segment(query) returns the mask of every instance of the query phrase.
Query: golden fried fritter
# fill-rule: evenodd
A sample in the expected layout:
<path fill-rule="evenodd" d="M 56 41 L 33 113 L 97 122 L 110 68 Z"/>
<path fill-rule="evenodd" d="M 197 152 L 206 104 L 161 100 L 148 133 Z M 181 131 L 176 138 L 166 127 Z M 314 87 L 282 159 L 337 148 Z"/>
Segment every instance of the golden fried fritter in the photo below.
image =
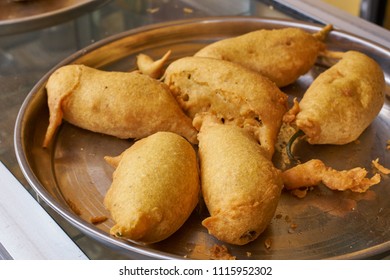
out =
<path fill-rule="evenodd" d="M 312 144 L 336 144 L 340 145 L 349 143 L 356 140 L 361 134 L 371 123 L 379 113 L 384 103 L 385 87 L 384 74 L 380 67 L 373 59 L 362 53 L 355 51 L 348 51 L 343 56 L 341 60 L 318 76 L 305 93 L 302 99 L 299 103 L 299 112 L 296 116 L 296 125 L 304 132 L 307 137 L 307 141 Z"/>
<path fill-rule="evenodd" d="M 332 29 L 332 25 L 327 25 L 320 32 L 313 34 L 309 33 L 299 28 L 287 28 L 268 30 L 264 29 L 255 31 L 236 37 L 221 40 L 206 46 L 197 52 L 195 56 L 221 59 L 237 63 L 260 73 L 276 83 L 280 87 L 293 83 L 298 77 L 306 73 L 314 64 L 319 53 L 325 49 L 325 45 L 323 42 L 328 32 Z"/>
<path fill-rule="evenodd" d="M 63 119 L 76 126 L 92 131 L 115 136 L 122 139 L 133 138 L 141 138 L 152 134 L 158 131 L 170 131 L 175 132 L 185 137 L 191 142 L 196 143 L 196 130 L 192 125 L 191 121 L 183 112 L 165 84 L 161 83 L 146 75 L 134 72 L 129 73 L 121 72 L 107 72 L 80 65 L 68 65 L 60 68 L 51 75 L 46 85 L 50 115 L 50 120 L 43 146 L 47 146 L 51 140 L 57 128 L 61 123 Z"/>
<path fill-rule="evenodd" d="M 194 119 L 198 113 L 208 112 L 213 114 L 226 124 L 231 124 L 242 127 L 251 133 L 261 144 L 271 158 L 274 151 L 274 145 L 282 122 L 282 118 L 287 109 L 287 96 L 271 81 L 256 72 L 234 63 L 218 59 L 198 57 L 186 57 L 177 60 L 170 64 L 165 73 L 165 82 L 168 86 L 187 115 Z M 199 128 L 194 120 L 194 126 Z"/>
<path fill-rule="evenodd" d="M 231 244 L 244 245 L 256 239 L 268 226 L 273 216 L 279 201 L 282 187 L 281 172 L 273 166 L 272 162 L 268 159 L 262 147 L 243 129 L 235 126 L 207 122 L 203 121 L 199 135 L 199 155 L 200 159 L 202 192 L 205 202 L 210 214 L 202 223 L 212 235 L 220 240 Z"/>
<path fill-rule="evenodd" d="M 111 214 L 116 224 L 110 230 L 111 234 L 136 241 L 147 243 L 157 242 L 168 237 L 183 225 L 197 204 L 199 195 L 199 178 L 196 154 L 191 144 L 179 135 L 169 132 L 159 132 L 136 142 L 128 149 L 119 156 L 114 158 L 105 158 L 108 162 L 116 167 L 113 176 L 113 182 L 104 199 L 104 204 Z"/>

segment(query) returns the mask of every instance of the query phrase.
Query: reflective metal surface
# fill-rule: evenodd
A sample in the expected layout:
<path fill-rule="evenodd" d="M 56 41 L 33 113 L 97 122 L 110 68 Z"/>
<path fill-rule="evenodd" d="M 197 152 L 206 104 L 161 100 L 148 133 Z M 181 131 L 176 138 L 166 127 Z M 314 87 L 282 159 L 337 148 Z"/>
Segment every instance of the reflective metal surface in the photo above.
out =
<path fill-rule="evenodd" d="M 54 1 L 44 0 L 14 1 L 8 0 L 0 0 L 0 35 L 11 34 L 20 32 L 24 32 L 57 24 L 79 16 L 84 13 L 91 11 L 108 2 L 108 0 L 58 0 Z"/>
<path fill-rule="evenodd" d="M 128 31 L 103 40 L 79 51 L 62 62 L 44 76 L 29 93 L 20 110 L 15 127 L 15 147 L 19 164 L 30 185 L 48 205 L 82 232 L 115 250 L 135 253 L 142 257 L 163 258 L 209 258 L 208 248 L 216 244 L 226 245 L 231 254 L 238 259 L 318 259 L 335 258 L 345 259 L 368 258 L 390 250 L 390 186 L 388 177 L 383 177 L 381 183 L 363 194 L 330 191 L 321 187 L 311 192 L 302 200 L 284 192 L 270 227 L 255 241 L 245 246 L 233 246 L 219 242 L 207 233 L 200 223 L 208 214 L 201 203 L 182 228 L 167 240 L 148 246 L 120 240 L 109 235 L 108 230 L 113 223 L 109 220 L 99 225 L 92 225 L 90 217 L 109 215 L 102 205 L 103 197 L 110 184 L 113 169 L 104 162 L 103 155 L 116 155 L 131 145 L 131 141 L 127 141 L 86 131 L 65 123 L 61 127 L 53 144 L 49 149 L 42 149 L 41 145 L 48 122 L 48 112 L 44 87 L 49 75 L 58 67 L 72 63 L 80 63 L 108 70 L 128 71 L 134 69 L 136 55 L 141 52 L 157 58 L 171 48 L 173 54 L 171 60 L 194 53 L 198 49 L 212 41 L 245 33 L 260 28 L 279 28 L 289 26 L 301 27 L 309 31 L 319 30 L 320 26 L 302 22 L 244 17 L 221 17 L 215 18 L 184 20 L 149 26 Z M 322 159 L 336 169 L 343 169 L 361 166 L 371 171 L 371 160 L 378 158 L 383 165 L 390 166 L 390 158 L 385 142 L 390 139 L 389 121 L 390 115 L 388 97 L 381 113 L 369 128 L 363 133 L 358 142 L 343 146 L 312 146 L 302 143 L 296 146 L 296 152 L 303 160 L 315 157 Z M 352 49 L 364 52 L 378 61 L 386 74 L 387 86 L 390 82 L 389 50 L 342 31 L 332 31 L 327 41 L 329 49 L 342 51 Z M 292 97 L 300 97 L 311 82 L 326 66 L 320 63 L 294 84 L 282 89 Z M 274 160 L 277 166 L 281 165 L 280 156 L 276 154 Z"/>
<path fill-rule="evenodd" d="M 363 18 L 351 16 L 349 13 L 339 9 L 323 1 L 303 0 L 276 0 L 272 1 L 268 1 L 276 4 L 295 12 L 305 16 L 309 19 L 314 19 L 318 22 L 327 23 L 331 22 L 334 26 L 355 34 L 382 45 L 388 48 L 390 47 L 390 31 L 383 28 L 378 28 L 378 25 L 363 19 Z M 369 1 L 373 3 L 378 1 Z"/>

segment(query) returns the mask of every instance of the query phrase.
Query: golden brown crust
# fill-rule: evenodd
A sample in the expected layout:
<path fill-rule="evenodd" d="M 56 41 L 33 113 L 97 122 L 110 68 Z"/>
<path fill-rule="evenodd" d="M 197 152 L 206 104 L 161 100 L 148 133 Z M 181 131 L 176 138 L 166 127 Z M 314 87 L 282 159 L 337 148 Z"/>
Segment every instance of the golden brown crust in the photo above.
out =
<path fill-rule="evenodd" d="M 199 136 L 199 151 L 201 170 L 202 193 L 210 215 L 202 223 L 212 235 L 221 240 L 232 244 L 243 245 L 255 239 L 265 230 L 273 216 L 279 200 L 282 184 L 280 173 L 266 157 L 262 148 L 253 140 L 249 134 L 239 127 L 219 124 L 211 124 L 203 122 Z"/>
<path fill-rule="evenodd" d="M 93 224 L 99 224 L 104 222 L 109 218 L 106 216 L 94 216 L 90 217 L 90 222 Z"/>
<path fill-rule="evenodd" d="M 57 127 L 61 124 L 62 118 L 75 125 L 88 130 L 118 137 L 123 139 L 132 138 L 141 138 L 152 134 L 158 131 L 171 131 L 182 135 L 195 144 L 197 131 L 193 127 L 191 121 L 182 111 L 168 89 L 164 84 L 153 79 L 146 75 L 134 72 L 129 73 L 119 72 L 107 72 L 80 65 L 67 65 L 54 72 L 50 77 L 46 86 L 48 94 L 48 102 L 50 113 L 50 122 L 44 142 L 44 146 L 48 145 L 52 138 Z"/>
<path fill-rule="evenodd" d="M 183 138 L 173 133 L 167 132 L 159 132 L 136 142 L 130 148 L 123 152 L 121 160 L 113 175 L 113 182 L 104 199 L 104 204 L 111 214 L 116 224 L 111 229 L 111 234 L 136 241 L 147 243 L 157 242 L 166 238 L 175 232 L 187 219 L 197 204 L 199 193 L 199 179 L 196 155 L 192 146 Z"/>
<path fill-rule="evenodd" d="M 196 53 L 195 56 L 204 57 L 210 57 L 234 62 L 260 73 L 276 83 L 280 87 L 285 86 L 293 82 L 300 76 L 308 71 L 313 65 L 319 53 L 325 49 L 325 45 L 322 41 L 330 30 L 332 26 L 327 26 L 317 34 L 311 34 L 299 28 L 288 28 L 269 30 L 257 30 L 237 37 L 221 40 L 206 46 Z"/>
<path fill-rule="evenodd" d="M 316 159 L 312 159 L 307 162 L 298 165 L 287 170 L 282 173 L 283 180 L 285 188 L 289 190 L 294 190 L 303 187 L 315 186 L 321 183 L 330 189 L 342 191 L 349 190 L 356 192 L 365 192 L 372 186 L 378 184 L 380 181 L 380 175 L 376 174 L 371 178 L 367 178 L 367 171 L 363 168 L 357 167 L 352 169 L 339 171 L 327 166 L 320 160 Z"/>
<path fill-rule="evenodd" d="M 137 57 L 137 66 L 140 72 L 153 78 L 156 79 L 161 77 L 163 73 L 163 68 L 168 59 L 171 54 L 171 53 L 170 49 L 167 53 L 165 53 L 163 57 L 155 61 L 149 56 L 141 53 Z"/>
<path fill-rule="evenodd" d="M 294 98 L 293 101 L 293 106 L 284 114 L 283 118 L 283 122 L 289 124 L 295 121 L 296 117 L 300 110 L 299 103 L 297 100 L 297 98 Z"/>
<path fill-rule="evenodd" d="M 300 110 L 296 117 L 296 123 L 299 129 L 303 130 L 307 137 L 307 141 L 312 144 L 345 144 L 356 140 L 378 114 L 383 105 L 384 101 L 385 84 L 383 72 L 376 62 L 364 54 L 354 51 L 349 51 L 345 53 L 340 61 L 317 77 L 306 92 L 299 104 Z"/>
<path fill-rule="evenodd" d="M 226 124 L 233 124 L 244 128 L 252 134 L 268 152 L 271 158 L 274 151 L 275 141 L 282 122 L 282 118 L 287 109 L 287 96 L 273 83 L 266 78 L 237 64 L 226 61 L 211 58 L 193 57 L 186 57 L 175 61 L 168 66 L 165 75 L 165 81 L 187 115 L 193 118 L 200 113 L 206 112 L 214 114 Z"/>

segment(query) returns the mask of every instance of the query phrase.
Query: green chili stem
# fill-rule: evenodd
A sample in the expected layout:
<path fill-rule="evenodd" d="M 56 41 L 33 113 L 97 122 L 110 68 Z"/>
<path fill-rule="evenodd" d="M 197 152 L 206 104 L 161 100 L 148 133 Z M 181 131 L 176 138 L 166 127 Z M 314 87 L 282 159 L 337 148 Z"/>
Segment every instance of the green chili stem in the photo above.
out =
<path fill-rule="evenodd" d="M 298 162 L 298 158 L 296 158 L 293 154 L 291 150 L 292 150 L 292 146 L 296 139 L 304 135 L 304 132 L 302 130 L 298 130 L 289 140 L 286 147 L 286 151 L 289 159 L 294 162 Z"/>

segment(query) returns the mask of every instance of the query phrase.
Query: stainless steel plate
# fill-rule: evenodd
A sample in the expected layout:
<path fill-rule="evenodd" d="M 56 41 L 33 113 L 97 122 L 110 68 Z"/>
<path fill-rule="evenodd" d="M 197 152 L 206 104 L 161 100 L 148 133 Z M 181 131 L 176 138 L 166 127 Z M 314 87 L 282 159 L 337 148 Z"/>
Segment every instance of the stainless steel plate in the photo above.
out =
<path fill-rule="evenodd" d="M 318 30 L 320 26 L 294 21 L 240 17 L 222 17 L 173 22 L 131 30 L 94 44 L 76 53 L 58 65 L 38 82 L 27 97 L 20 110 L 15 127 L 15 146 L 19 163 L 24 174 L 33 188 L 45 202 L 75 226 L 96 239 L 114 248 L 154 258 L 209 258 L 207 250 L 215 244 L 223 244 L 208 234 L 200 222 L 208 213 L 201 204 L 179 231 L 165 241 L 147 246 L 117 239 L 109 235 L 109 229 L 114 223 L 110 220 L 96 226 L 89 221 L 91 217 L 109 215 L 102 205 L 103 198 L 110 185 L 113 169 L 104 162 L 103 156 L 118 154 L 131 145 L 132 141 L 127 141 L 82 130 L 64 122 L 52 146 L 47 149 L 41 147 L 49 116 L 46 101 L 45 84 L 50 74 L 60 66 L 73 63 L 81 63 L 102 69 L 127 71 L 135 68 L 136 55 L 141 52 L 158 59 L 170 48 L 173 52 L 172 60 L 192 54 L 205 45 L 216 40 L 238 35 L 261 28 L 271 29 L 292 26 L 302 28 L 311 32 Z M 348 259 L 373 257 L 390 250 L 390 188 L 389 179 L 386 175 L 379 184 L 362 194 L 332 191 L 321 186 L 308 194 L 304 199 L 299 199 L 286 192 L 283 193 L 274 218 L 268 228 L 256 241 L 244 246 L 233 246 L 225 244 L 232 255 L 239 259 L 318 259 L 333 258 Z M 303 159 L 318 158 L 337 169 L 343 169 L 361 166 L 372 172 L 371 160 L 378 158 L 383 165 L 390 167 L 390 151 L 386 150 L 386 141 L 390 139 L 389 121 L 390 117 L 389 101 L 387 97 L 385 104 L 379 115 L 369 128 L 363 133 L 358 142 L 343 146 L 311 146 L 302 142 L 296 146 L 295 153 Z M 342 51 L 352 49 L 364 52 L 378 61 L 383 68 L 389 86 L 389 50 L 345 32 L 332 31 L 327 41 L 329 49 Z M 292 97 L 300 97 L 315 77 L 327 67 L 317 64 L 310 72 L 303 76 L 294 84 L 282 89 Z M 275 165 L 280 166 L 280 156 L 275 154 Z"/>
<path fill-rule="evenodd" d="M 98 7 L 110 1 L 108 0 L 57 0 L 53 1 L 45 0 L 32 0 L 22 1 L 0 0 L 0 35 L 6 35 L 33 30 L 39 28 L 51 26 L 81 15 Z"/>

